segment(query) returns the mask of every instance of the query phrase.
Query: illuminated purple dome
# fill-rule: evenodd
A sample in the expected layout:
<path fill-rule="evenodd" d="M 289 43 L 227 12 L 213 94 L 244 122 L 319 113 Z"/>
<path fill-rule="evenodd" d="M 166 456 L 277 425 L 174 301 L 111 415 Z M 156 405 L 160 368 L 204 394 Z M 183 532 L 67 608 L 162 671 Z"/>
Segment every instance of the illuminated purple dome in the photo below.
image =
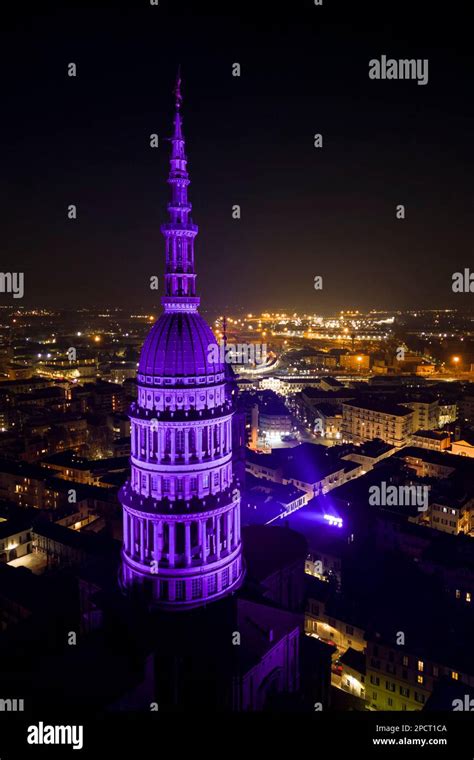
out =
<path fill-rule="evenodd" d="M 218 345 L 212 330 L 197 311 L 189 313 L 177 312 L 164 312 L 153 327 L 147 337 L 142 350 L 139 365 L 139 373 L 146 376 L 161 377 L 206 377 L 211 382 L 211 376 L 224 372 L 224 367 L 220 359 L 216 361 L 218 354 Z"/>
<path fill-rule="evenodd" d="M 235 592 L 241 584 L 245 573 L 242 558 L 239 480 L 233 468 L 234 412 L 235 383 L 229 365 L 224 361 L 225 341 L 220 344 L 199 312 L 200 299 L 196 292 L 194 244 L 199 229 L 190 216 L 192 208 L 187 191 L 190 183 L 181 118 L 181 83 L 179 75 L 175 91 L 176 105 L 168 181 L 171 191 L 167 222 L 161 226 L 166 248 L 162 303 L 164 311 L 149 332 L 142 349 L 137 376 L 137 398 L 130 408 L 131 438 L 131 474 L 120 492 L 123 514 L 122 585 L 124 589 L 141 588 L 152 605 L 173 610 L 198 607 Z"/>

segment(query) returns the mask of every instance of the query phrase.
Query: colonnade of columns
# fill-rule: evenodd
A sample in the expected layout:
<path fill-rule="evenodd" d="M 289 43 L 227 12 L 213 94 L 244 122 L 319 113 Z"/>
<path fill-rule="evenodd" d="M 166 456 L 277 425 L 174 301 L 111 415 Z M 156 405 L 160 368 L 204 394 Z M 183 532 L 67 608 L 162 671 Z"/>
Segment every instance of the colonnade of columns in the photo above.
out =
<path fill-rule="evenodd" d="M 152 421 L 139 421 L 132 419 L 131 438 L 131 444 L 132 456 L 143 461 L 159 463 L 164 461 L 168 464 L 198 462 L 214 457 L 218 458 L 230 453 L 232 446 L 232 435 L 231 418 L 211 423 L 197 426 L 174 426 L 154 425 Z"/>
<path fill-rule="evenodd" d="M 232 504 L 225 512 L 211 516 L 199 515 L 190 517 L 171 519 L 167 516 L 149 515 L 136 516 L 124 507 L 123 516 L 123 542 L 125 554 L 147 566 L 152 563 L 165 563 L 165 567 L 189 567 L 193 565 L 203 565 L 217 560 L 225 554 L 229 554 L 240 544 L 240 504 Z"/>
<path fill-rule="evenodd" d="M 212 565 L 208 566 L 207 571 L 198 575 L 179 575 L 179 569 L 175 574 L 159 580 L 151 586 L 151 594 L 153 599 L 163 604 L 190 606 L 195 606 L 205 600 L 218 597 L 228 592 L 230 588 L 240 585 L 242 577 L 242 558 L 240 554 L 232 559 L 228 565 L 216 567 Z M 129 586 L 143 581 L 143 576 L 137 572 L 134 568 L 123 564 L 123 581 Z"/>
<path fill-rule="evenodd" d="M 232 481 L 232 465 L 229 461 L 222 465 L 204 470 L 181 474 L 169 470 L 156 472 L 144 469 L 132 464 L 131 485 L 134 492 L 142 496 L 154 498 L 160 500 L 166 498 L 172 501 L 179 500 L 189 501 L 193 497 L 204 498 L 210 495 L 217 495 L 228 489 Z"/>

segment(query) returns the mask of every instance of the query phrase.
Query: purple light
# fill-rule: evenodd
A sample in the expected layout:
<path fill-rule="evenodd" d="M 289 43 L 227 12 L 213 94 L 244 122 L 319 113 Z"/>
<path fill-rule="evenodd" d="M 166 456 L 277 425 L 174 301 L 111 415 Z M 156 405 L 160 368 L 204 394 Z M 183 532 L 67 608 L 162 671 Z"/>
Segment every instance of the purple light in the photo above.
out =
<path fill-rule="evenodd" d="M 335 526 L 339 528 L 342 528 L 343 522 L 342 518 L 336 517 L 332 516 L 334 515 L 325 514 L 324 516 L 324 520 L 328 521 L 330 526 Z"/>

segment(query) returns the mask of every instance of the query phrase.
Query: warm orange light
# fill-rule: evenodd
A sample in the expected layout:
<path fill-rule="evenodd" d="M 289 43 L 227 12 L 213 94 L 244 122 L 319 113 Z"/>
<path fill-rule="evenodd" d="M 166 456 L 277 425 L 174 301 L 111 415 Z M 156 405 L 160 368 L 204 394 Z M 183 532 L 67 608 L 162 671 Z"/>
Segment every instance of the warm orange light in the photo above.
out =
<path fill-rule="evenodd" d="M 460 357 L 458 356 L 454 356 L 452 360 L 455 364 L 458 364 L 460 361 Z"/>
<path fill-rule="evenodd" d="M 94 339 L 95 342 L 100 342 L 101 339 L 100 336 L 95 336 Z"/>

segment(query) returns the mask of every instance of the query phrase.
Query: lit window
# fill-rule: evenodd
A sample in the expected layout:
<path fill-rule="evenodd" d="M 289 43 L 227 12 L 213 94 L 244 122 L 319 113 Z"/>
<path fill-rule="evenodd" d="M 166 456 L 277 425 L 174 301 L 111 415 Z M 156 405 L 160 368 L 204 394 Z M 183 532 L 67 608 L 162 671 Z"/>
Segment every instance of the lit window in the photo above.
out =
<path fill-rule="evenodd" d="M 459 673 L 452 671 L 451 676 L 453 680 L 459 680 Z"/>
<path fill-rule="evenodd" d="M 472 599 L 472 596 L 470 592 L 466 592 L 466 602 L 468 602 L 470 603 Z"/>
<path fill-rule="evenodd" d="M 418 670 L 421 672 L 423 672 L 424 668 L 424 664 L 423 661 L 419 660 L 418 661 Z"/>
<path fill-rule="evenodd" d="M 424 682 L 424 677 L 422 675 L 418 675 L 417 678 L 417 682 L 422 685 Z"/>

